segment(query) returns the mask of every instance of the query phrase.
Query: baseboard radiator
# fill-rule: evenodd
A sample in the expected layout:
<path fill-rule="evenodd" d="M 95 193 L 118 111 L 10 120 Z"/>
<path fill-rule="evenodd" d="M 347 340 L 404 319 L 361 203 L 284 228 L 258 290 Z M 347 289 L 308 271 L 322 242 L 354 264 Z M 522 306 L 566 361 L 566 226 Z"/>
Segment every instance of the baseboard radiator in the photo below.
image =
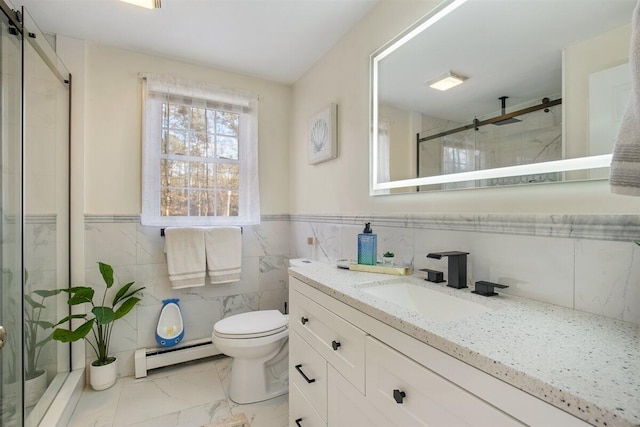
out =
<path fill-rule="evenodd" d="M 141 378 L 146 377 L 149 370 L 195 360 L 220 354 L 222 353 L 217 349 L 210 339 L 205 339 L 186 341 L 175 347 L 167 348 L 144 348 L 136 350 L 134 358 L 135 366 L 135 378 Z"/>

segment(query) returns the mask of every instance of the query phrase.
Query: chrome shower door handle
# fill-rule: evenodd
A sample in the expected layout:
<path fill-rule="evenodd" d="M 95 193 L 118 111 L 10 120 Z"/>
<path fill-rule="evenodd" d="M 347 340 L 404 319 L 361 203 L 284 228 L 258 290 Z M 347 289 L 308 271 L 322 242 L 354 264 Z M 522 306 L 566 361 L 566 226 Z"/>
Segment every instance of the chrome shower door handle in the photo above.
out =
<path fill-rule="evenodd" d="M 7 334 L 5 328 L 2 326 L 0 326 L 0 349 L 2 349 L 6 341 Z"/>

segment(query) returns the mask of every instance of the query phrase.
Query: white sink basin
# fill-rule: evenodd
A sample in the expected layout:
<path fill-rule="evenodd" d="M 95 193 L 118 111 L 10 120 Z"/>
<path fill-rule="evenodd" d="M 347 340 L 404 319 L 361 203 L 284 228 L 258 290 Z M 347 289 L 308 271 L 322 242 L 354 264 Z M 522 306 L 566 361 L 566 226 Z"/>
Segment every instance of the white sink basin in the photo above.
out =
<path fill-rule="evenodd" d="M 417 311 L 425 317 L 437 321 L 444 322 L 460 320 L 470 316 L 485 313 L 493 310 L 479 304 L 436 291 L 407 282 L 402 282 L 359 289 L 362 291 L 406 308 L 412 310 Z"/>

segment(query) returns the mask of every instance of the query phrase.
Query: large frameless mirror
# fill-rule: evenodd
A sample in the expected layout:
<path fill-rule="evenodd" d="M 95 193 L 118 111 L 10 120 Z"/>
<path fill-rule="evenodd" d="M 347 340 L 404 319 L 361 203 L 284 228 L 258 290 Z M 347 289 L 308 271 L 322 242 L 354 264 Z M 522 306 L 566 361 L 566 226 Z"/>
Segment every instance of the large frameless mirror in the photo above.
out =
<path fill-rule="evenodd" d="M 371 60 L 371 149 L 370 186 L 372 195 L 607 178 L 614 138 L 631 89 L 631 75 L 628 64 L 631 18 L 635 0 L 553 0 L 448 0 L 373 54 Z"/>

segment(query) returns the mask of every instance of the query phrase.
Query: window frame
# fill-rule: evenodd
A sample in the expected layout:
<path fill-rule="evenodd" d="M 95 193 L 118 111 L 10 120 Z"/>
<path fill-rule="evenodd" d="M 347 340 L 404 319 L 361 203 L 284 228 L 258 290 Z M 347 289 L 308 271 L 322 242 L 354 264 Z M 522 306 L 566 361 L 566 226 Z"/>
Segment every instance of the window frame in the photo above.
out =
<path fill-rule="evenodd" d="M 258 173 L 258 139 L 257 124 L 258 108 L 257 97 L 204 84 L 193 83 L 168 77 L 145 74 L 141 75 L 143 84 L 143 143 L 142 208 L 141 221 L 143 225 L 164 226 L 192 226 L 243 225 L 260 224 Z M 161 162 L 163 158 L 188 162 L 238 164 L 240 169 L 238 195 L 239 212 L 237 216 L 163 216 L 161 210 L 161 195 L 162 189 Z M 231 112 L 239 115 L 238 142 L 238 159 L 222 159 L 177 154 L 162 154 L 163 115 L 162 106 L 163 102 L 211 110 Z M 198 189 L 187 182 L 187 189 Z"/>

